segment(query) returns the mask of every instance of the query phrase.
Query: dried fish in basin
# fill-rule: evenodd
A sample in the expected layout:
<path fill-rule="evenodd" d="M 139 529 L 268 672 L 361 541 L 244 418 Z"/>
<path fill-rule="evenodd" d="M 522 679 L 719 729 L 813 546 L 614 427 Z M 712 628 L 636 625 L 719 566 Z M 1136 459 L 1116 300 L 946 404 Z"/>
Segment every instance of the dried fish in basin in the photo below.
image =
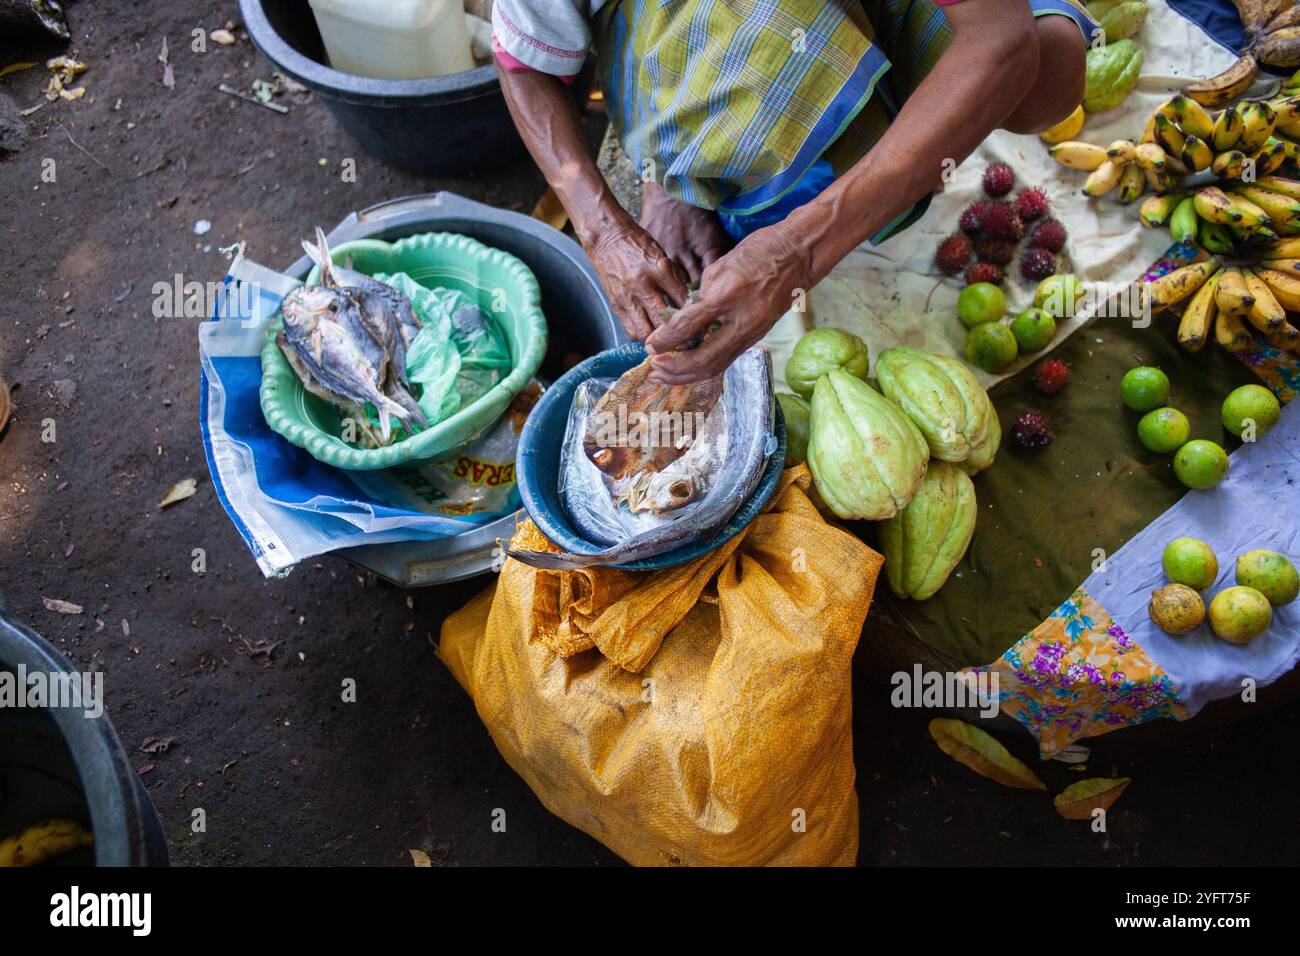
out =
<path fill-rule="evenodd" d="M 774 403 L 769 355 L 757 347 L 742 354 L 724 374 L 720 396 L 689 447 L 660 470 L 631 473 L 623 479 L 612 479 L 598 468 L 586 455 L 587 420 L 599 403 L 588 395 L 590 407 L 574 409 L 561 458 L 560 494 L 566 512 L 576 531 L 586 540 L 606 547 L 593 554 L 559 553 L 511 550 L 509 555 L 535 567 L 557 570 L 629 563 L 672 551 L 694 540 L 712 538 L 754 493 L 776 444 Z M 639 481 L 638 510 L 634 512 L 626 483 Z"/>

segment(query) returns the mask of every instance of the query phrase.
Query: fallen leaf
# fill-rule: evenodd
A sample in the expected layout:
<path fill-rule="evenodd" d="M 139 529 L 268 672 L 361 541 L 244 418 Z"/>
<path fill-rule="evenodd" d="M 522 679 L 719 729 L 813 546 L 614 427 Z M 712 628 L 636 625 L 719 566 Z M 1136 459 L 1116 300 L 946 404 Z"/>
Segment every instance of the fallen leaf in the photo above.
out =
<path fill-rule="evenodd" d="M 0 77 L 32 68 L 37 66 L 38 62 L 19 62 L 9 64 L 0 69 Z"/>
<path fill-rule="evenodd" d="M 568 215 L 554 190 L 549 187 L 546 192 L 538 201 L 531 213 L 532 218 L 539 220 L 561 231 L 569 221 Z"/>
<path fill-rule="evenodd" d="M 432 866 L 430 856 L 425 852 L 418 849 L 409 849 L 408 851 L 412 859 L 413 865 L 420 868 L 429 868 Z"/>
<path fill-rule="evenodd" d="M 985 732 L 968 723 L 953 719 L 936 718 L 929 723 L 929 732 L 941 749 L 948 755 L 981 775 L 1007 786 L 1025 789 L 1046 790 L 1046 786 L 1026 765 L 1010 754 L 1002 744 Z"/>
<path fill-rule="evenodd" d="M 1091 820 L 1095 809 L 1109 810 L 1131 782 L 1131 777 L 1111 778 L 1091 778 L 1082 780 L 1068 787 L 1054 798 L 1054 805 L 1057 811 L 1063 818 L 1073 820 Z"/>
<path fill-rule="evenodd" d="M 140 752 L 148 754 L 155 754 L 168 751 L 175 741 L 175 737 L 167 737 L 161 738 L 152 736 L 145 739 L 140 748 Z"/>
<path fill-rule="evenodd" d="M 196 493 L 197 481 L 193 478 L 187 478 L 178 482 L 169 489 L 159 504 L 160 509 L 166 508 L 190 497 Z"/>
<path fill-rule="evenodd" d="M 64 614 L 81 614 L 85 610 L 82 606 L 63 600 L 44 597 L 42 599 L 45 607 L 50 610 Z"/>

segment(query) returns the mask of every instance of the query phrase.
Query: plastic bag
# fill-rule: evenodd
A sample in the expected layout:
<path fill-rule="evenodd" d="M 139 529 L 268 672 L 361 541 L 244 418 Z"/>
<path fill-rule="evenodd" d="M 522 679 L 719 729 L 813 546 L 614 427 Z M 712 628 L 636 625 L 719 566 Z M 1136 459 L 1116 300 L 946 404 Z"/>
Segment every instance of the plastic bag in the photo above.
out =
<path fill-rule="evenodd" d="M 658 514 L 648 511 L 634 513 L 625 503 L 615 504 L 616 483 L 597 468 L 586 455 L 584 439 L 592 412 L 615 380 L 606 378 L 586 380 L 577 387 L 570 410 L 561 455 L 558 489 L 569 519 L 581 536 L 591 543 L 611 546 L 625 543 L 642 534 L 680 521 L 700 526 L 702 530 L 720 528 L 751 495 L 762 477 L 763 465 L 777 447 L 770 368 L 765 352 L 749 349 L 728 369 L 717 405 L 701 422 L 694 422 L 666 431 L 652 419 L 645 434 L 646 440 L 670 440 L 687 433 L 695 439 L 692 448 L 712 442 L 723 464 L 692 475 L 694 499 L 681 507 Z M 723 488 L 718 495 L 711 493 L 719 475 L 736 475 L 747 472 L 750 478 L 738 488 Z M 635 427 L 625 422 L 628 442 Z"/>
<path fill-rule="evenodd" d="M 827 523 L 807 498 L 810 474 L 802 465 L 785 472 L 769 507 L 733 540 L 695 561 L 662 571 L 637 573 L 602 567 L 551 573 L 507 559 L 497 582 L 444 622 L 438 655 L 473 699 L 493 741 L 550 811 L 599 840 L 632 864 L 647 865 L 852 865 L 858 848 L 858 817 L 852 748 L 851 661 L 883 559 L 856 537 Z M 531 521 L 525 521 L 510 546 L 555 550 Z"/>

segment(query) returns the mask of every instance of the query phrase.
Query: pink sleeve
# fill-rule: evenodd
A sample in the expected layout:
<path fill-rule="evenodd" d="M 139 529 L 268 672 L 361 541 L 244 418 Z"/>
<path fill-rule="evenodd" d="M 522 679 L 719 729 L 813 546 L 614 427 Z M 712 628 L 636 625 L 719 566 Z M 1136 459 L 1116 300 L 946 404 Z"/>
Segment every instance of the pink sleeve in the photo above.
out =
<path fill-rule="evenodd" d="M 540 72 L 520 61 L 504 49 L 494 33 L 492 40 L 492 47 L 495 58 L 504 70 L 511 73 L 534 72 Z M 575 79 L 575 74 L 557 77 L 566 85 L 571 85 Z M 946 2 L 959 2 L 959 0 L 946 0 Z M 945 0 L 938 0 L 939 3 Z"/>

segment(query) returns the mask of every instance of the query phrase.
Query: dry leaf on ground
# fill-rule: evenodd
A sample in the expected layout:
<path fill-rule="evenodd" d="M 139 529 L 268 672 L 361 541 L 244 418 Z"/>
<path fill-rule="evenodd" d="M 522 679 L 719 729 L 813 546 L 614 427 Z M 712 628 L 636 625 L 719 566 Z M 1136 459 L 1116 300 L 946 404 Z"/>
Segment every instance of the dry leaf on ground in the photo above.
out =
<path fill-rule="evenodd" d="M 196 478 L 186 478 L 177 483 L 170 488 L 159 504 L 159 508 L 165 508 L 193 496 L 196 492 Z"/>
<path fill-rule="evenodd" d="M 413 865 L 418 868 L 428 868 L 432 866 L 430 858 L 427 853 L 422 850 L 416 849 L 409 849 L 408 851 L 412 859 Z"/>
<path fill-rule="evenodd" d="M 939 718 L 930 721 L 929 728 L 931 736 L 946 754 L 978 773 L 1006 786 L 1025 789 L 1046 790 L 1046 785 L 1024 764 L 1009 753 L 1003 745 L 984 731 L 960 720 Z"/>
<path fill-rule="evenodd" d="M 84 608 L 80 605 L 63 600 L 44 597 L 42 599 L 45 607 L 50 610 L 63 614 L 83 614 Z"/>
<path fill-rule="evenodd" d="M 1054 805 L 1061 816 L 1071 820 L 1091 820 L 1095 809 L 1109 810 L 1130 783 L 1132 778 L 1090 778 L 1079 781 L 1064 790 L 1054 798 Z"/>

